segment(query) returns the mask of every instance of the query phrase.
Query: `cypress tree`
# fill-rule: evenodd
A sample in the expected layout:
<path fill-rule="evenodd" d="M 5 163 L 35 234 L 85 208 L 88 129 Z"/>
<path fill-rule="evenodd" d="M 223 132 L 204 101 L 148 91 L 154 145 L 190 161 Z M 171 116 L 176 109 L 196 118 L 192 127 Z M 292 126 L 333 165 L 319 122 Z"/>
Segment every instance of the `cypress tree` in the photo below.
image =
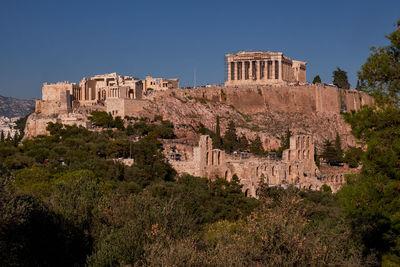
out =
<path fill-rule="evenodd" d="M 338 133 L 336 134 L 335 143 L 336 160 L 336 162 L 343 162 L 343 151 L 341 145 L 341 140 L 339 135 Z"/>
<path fill-rule="evenodd" d="M 356 90 L 361 90 L 360 82 L 361 81 L 357 80 Z"/>
<path fill-rule="evenodd" d="M 19 142 L 19 136 L 17 132 L 14 134 L 13 143 L 13 145 L 17 147 Z"/>
<path fill-rule="evenodd" d="M 325 160 L 329 163 L 333 163 L 336 162 L 337 157 L 337 153 L 335 148 L 331 141 L 330 140 L 326 140 L 323 145 L 324 150 L 323 151 L 322 155 Z"/>
<path fill-rule="evenodd" d="M 223 148 L 229 153 L 233 152 L 238 146 L 236 131 L 235 123 L 231 120 L 228 125 L 228 128 L 226 132 L 225 133 L 223 140 Z"/>
<path fill-rule="evenodd" d="M 284 150 L 289 148 L 290 144 L 290 138 L 292 135 L 292 133 L 288 128 L 284 136 L 280 136 L 282 137 L 280 139 L 282 140 L 281 145 L 277 151 L 277 155 L 278 157 L 282 157 L 282 154 Z"/>
<path fill-rule="evenodd" d="M 5 138 L 3 130 L 0 132 L 0 141 L 3 142 L 5 141 Z"/>
<path fill-rule="evenodd" d="M 216 126 L 215 135 L 213 139 L 213 147 L 217 148 L 221 148 L 222 146 L 221 134 L 220 127 L 220 118 L 218 115 L 216 118 Z"/>

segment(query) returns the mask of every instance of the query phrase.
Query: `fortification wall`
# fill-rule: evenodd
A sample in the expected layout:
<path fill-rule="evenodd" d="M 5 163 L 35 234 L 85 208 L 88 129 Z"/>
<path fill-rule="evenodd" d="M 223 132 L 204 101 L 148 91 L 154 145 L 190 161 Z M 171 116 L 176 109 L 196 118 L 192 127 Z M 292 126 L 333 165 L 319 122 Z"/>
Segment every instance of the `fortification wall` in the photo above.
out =
<path fill-rule="evenodd" d="M 44 83 L 42 89 L 42 100 L 47 101 L 61 101 L 60 96 L 64 94 L 68 90 L 71 94 L 72 92 L 73 84 L 66 82 L 57 82 L 59 83 L 52 84 Z"/>
<path fill-rule="evenodd" d="M 61 123 L 63 124 L 72 126 L 73 125 L 80 126 L 86 128 L 88 128 L 90 124 L 86 119 L 85 115 L 79 114 L 57 114 L 47 115 L 39 113 L 32 113 L 28 118 L 25 127 L 24 131 L 25 135 L 24 134 L 24 139 L 30 139 L 39 135 L 49 135 L 49 133 L 46 129 L 49 122 L 57 123 Z"/>
<path fill-rule="evenodd" d="M 200 99 L 204 99 L 211 101 L 221 102 L 233 106 L 241 112 L 248 114 L 253 114 L 270 111 L 281 112 L 310 114 L 316 112 L 328 112 L 339 113 L 343 111 L 358 110 L 363 105 L 369 105 L 373 104 L 373 98 L 366 93 L 361 91 L 340 89 L 332 86 L 316 85 L 307 85 L 303 86 L 265 86 L 243 87 L 228 87 L 224 88 L 216 86 L 210 87 L 203 87 L 190 90 L 174 90 L 174 94 L 179 96 L 188 95 Z"/>
<path fill-rule="evenodd" d="M 111 98 L 106 100 L 106 111 L 114 116 L 122 116 L 120 117 L 129 116 L 133 116 L 135 115 L 149 105 L 149 101 L 145 100 L 132 99 L 114 98 L 116 99 Z"/>

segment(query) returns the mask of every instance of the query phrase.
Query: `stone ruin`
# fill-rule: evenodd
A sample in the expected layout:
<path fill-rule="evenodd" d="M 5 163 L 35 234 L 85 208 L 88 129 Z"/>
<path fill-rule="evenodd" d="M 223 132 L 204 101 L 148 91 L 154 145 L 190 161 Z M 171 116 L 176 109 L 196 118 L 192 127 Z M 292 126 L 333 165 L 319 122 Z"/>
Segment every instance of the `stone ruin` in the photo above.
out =
<path fill-rule="evenodd" d="M 278 159 L 272 155 L 267 156 L 256 156 L 245 152 L 229 154 L 222 150 L 213 148 L 211 138 L 207 135 L 201 135 L 198 146 L 194 147 L 182 144 L 178 146 L 174 144 L 167 145 L 166 153 L 170 163 L 180 174 L 186 173 L 191 175 L 213 179 L 219 177 L 231 181 L 233 176 L 237 175 L 243 187 L 243 191 L 247 196 L 256 197 L 257 188 L 261 182 L 271 187 L 293 185 L 299 188 L 316 190 L 320 189 L 323 184 L 328 184 L 335 192 L 345 181 L 344 174 L 336 174 L 334 178 L 322 176 L 314 160 L 314 142 L 312 136 L 304 135 L 295 135 L 290 138 L 290 148 L 283 151 L 282 159 Z"/>
<path fill-rule="evenodd" d="M 263 52 L 259 51 L 255 52 L 241 51 L 241 52 L 226 55 L 226 73 L 227 75 L 225 84 L 226 86 L 249 85 L 266 85 L 279 84 L 279 85 L 291 83 L 306 84 L 306 62 L 289 59 L 291 58 L 284 56 L 282 52 Z"/>

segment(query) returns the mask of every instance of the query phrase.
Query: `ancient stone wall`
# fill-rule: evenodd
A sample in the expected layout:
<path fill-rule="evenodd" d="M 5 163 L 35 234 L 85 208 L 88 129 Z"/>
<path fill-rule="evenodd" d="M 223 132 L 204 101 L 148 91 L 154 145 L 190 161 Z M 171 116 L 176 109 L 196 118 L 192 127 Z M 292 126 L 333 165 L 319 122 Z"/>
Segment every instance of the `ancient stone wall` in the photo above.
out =
<path fill-rule="evenodd" d="M 79 114 L 54 114 L 48 115 L 40 113 L 32 113 L 28 118 L 25 127 L 24 131 L 25 135 L 24 134 L 24 139 L 30 139 L 39 135 L 50 135 L 46 128 L 49 122 L 58 123 L 71 126 L 73 125 L 80 126 L 88 129 L 90 124 L 87 120 L 85 115 Z"/>
<path fill-rule="evenodd" d="M 269 111 L 291 113 L 302 113 L 309 114 L 317 112 L 331 112 L 339 114 L 342 111 L 358 110 L 361 105 L 371 105 L 374 99 L 366 93 L 361 91 L 340 89 L 332 86 L 316 85 L 305 85 L 303 86 L 273 86 L 231 87 L 223 88 L 218 86 L 197 88 L 194 90 L 173 90 L 178 96 L 189 95 L 199 99 L 224 103 L 228 105 L 232 105 L 240 111 L 246 114 L 253 114 Z"/>
<path fill-rule="evenodd" d="M 230 181 L 234 175 L 238 176 L 243 187 L 243 191 L 249 196 L 255 197 L 258 185 L 262 182 L 270 186 L 279 186 L 288 184 L 292 184 L 302 188 L 317 189 L 321 187 L 323 183 L 318 177 L 319 171 L 314 161 L 314 144 L 311 136 L 300 135 L 292 136 L 290 140 L 290 148 L 284 151 L 284 155 L 282 160 L 278 160 L 265 157 L 258 157 L 245 153 L 236 153 L 229 155 L 223 151 L 212 147 L 212 141 L 210 137 L 206 135 L 200 136 L 199 145 L 193 149 L 193 159 L 184 161 L 180 160 L 171 160 L 170 162 L 175 169 L 180 173 L 186 173 L 197 176 L 206 177 L 213 179 L 217 177 L 224 178 Z"/>
<path fill-rule="evenodd" d="M 147 107 L 150 103 L 146 100 L 132 99 L 120 98 L 110 98 L 105 101 L 106 111 L 114 116 L 119 116 L 123 118 L 123 117 L 128 116 L 135 116 L 138 112 L 143 111 L 144 107 Z"/>

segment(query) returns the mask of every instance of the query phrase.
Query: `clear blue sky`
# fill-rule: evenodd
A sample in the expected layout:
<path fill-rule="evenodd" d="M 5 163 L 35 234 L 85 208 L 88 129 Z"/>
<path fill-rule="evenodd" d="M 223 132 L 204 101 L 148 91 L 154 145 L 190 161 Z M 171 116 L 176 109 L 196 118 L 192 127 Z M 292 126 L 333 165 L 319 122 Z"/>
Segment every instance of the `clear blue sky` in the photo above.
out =
<path fill-rule="evenodd" d="M 193 82 L 193 70 L 197 69 L 197 84 L 222 83 L 224 78 L 224 54 L 244 50 L 282 51 L 286 56 L 308 62 L 307 80 L 311 81 L 318 73 L 324 82 L 331 83 L 333 70 L 338 66 L 348 72 L 350 83 L 355 86 L 357 72 L 367 57 L 371 46 L 387 45 L 384 35 L 394 31 L 393 25 L 400 17 L 400 0 L 329 1 L 325 0 L 313 1 L 260 1 L 252 0 L 240 1 L 226 0 L 176 1 L 172 0 L 154 1 L 148 0 L 134 1 L 91 1 L 87 0 L 45 1 L 0 0 L 0 95 L 22 98 L 41 97 L 41 87 L 43 82 L 67 81 L 78 82 L 82 77 L 112 72 L 142 78 L 146 76 L 180 78 L 182 86 L 191 86 Z"/>

